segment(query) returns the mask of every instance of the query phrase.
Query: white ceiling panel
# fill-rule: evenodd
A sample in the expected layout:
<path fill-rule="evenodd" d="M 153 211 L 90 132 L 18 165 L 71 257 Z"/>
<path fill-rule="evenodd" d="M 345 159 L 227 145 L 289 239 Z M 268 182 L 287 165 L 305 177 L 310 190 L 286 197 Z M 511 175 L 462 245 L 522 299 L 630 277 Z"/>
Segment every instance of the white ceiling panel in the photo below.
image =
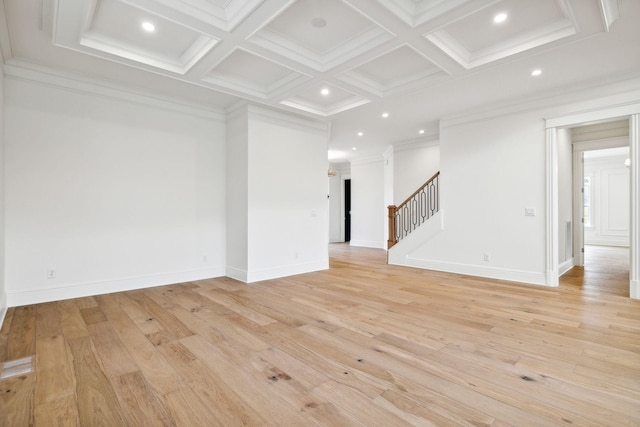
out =
<path fill-rule="evenodd" d="M 59 75 L 65 81 L 96 82 L 99 87 L 117 87 L 186 105 L 198 105 L 216 109 L 228 108 L 240 99 L 331 122 L 331 150 L 350 152 L 359 143 L 358 156 L 390 144 L 437 134 L 439 119 L 476 108 L 542 98 L 575 88 L 595 87 L 640 77 L 640 49 L 639 0 L 0 0 L 0 64 L 6 75 L 35 79 L 35 75 Z M 509 18 L 499 26 L 493 22 L 495 13 L 506 12 Z M 155 24 L 154 34 L 140 30 L 143 19 Z M 318 93 L 325 86 L 331 91 L 326 97 Z M 530 76 L 533 69 L 543 70 L 539 77 Z M 381 119 L 382 110 L 390 113 L 389 119 Z M 353 138 L 361 129 L 365 136 Z"/>
<path fill-rule="evenodd" d="M 194 20 L 200 21 L 218 29 L 225 31 L 231 31 L 248 16 L 264 1 L 262 0 L 122 0 L 138 7 L 160 15 L 179 17 L 180 21 L 185 22 Z"/>
<path fill-rule="evenodd" d="M 368 99 L 354 94 L 337 86 L 326 83 L 321 83 L 312 86 L 282 101 L 281 104 L 304 111 L 326 117 L 345 111 L 370 102 Z M 327 90 L 326 94 L 323 94 L 323 90 Z"/>
<path fill-rule="evenodd" d="M 297 0 L 248 40 L 258 45 L 319 71 L 330 69 L 393 38 L 391 34 L 340 0 Z"/>
<path fill-rule="evenodd" d="M 407 45 L 402 46 L 373 59 L 339 76 L 340 79 L 382 97 L 395 91 L 412 87 L 447 75 L 442 69 L 438 67 L 414 49 Z"/>
<path fill-rule="evenodd" d="M 271 61 L 241 49 L 236 49 L 213 69 L 206 74 L 202 80 L 208 83 L 225 87 L 231 90 L 242 92 L 265 99 L 272 97 L 281 92 L 308 79 L 309 77 Z"/>
<path fill-rule="evenodd" d="M 386 8 L 413 28 L 423 24 L 464 4 L 469 2 L 469 0 L 377 0 Z"/>
<path fill-rule="evenodd" d="M 119 0 L 95 0 L 91 2 L 83 2 L 79 0 L 59 0 L 55 40 L 60 46 L 83 51 L 96 55 L 104 55 L 114 60 L 122 59 L 184 75 L 190 68 L 216 45 L 218 41 L 168 19 L 155 15 L 132 6 Z M 144 22 L 152 23 L 155 28 L 154 32 L 147 32 L 141 27 Z M 74 25 L 63 25 L 70 21 Z"/>
<path fill-rule="evenodd" d="M 568 4 L 565 0 L 502 0 L 453 21 L 434 32 L 427 34 L 426 38 L 440 48 L 467 69 L 472 68 L 575 35 L 578 31 Z M 501 13 L 506 14 L 506 21 L 498 23 L 494 22 L 494 17 Z"/>

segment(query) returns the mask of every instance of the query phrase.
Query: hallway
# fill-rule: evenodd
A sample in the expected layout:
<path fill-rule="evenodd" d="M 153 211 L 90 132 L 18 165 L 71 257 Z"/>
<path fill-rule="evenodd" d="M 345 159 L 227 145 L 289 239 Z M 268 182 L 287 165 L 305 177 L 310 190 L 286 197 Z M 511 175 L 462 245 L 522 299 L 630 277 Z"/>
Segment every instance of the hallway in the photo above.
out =
<path fill-rule="evenodd" d="M 590 295 L 612 295 L 629 297 L 629 247 L 597 246 L 587 245 L 585 249 L 585 267 L 575 267 L 560 278 L 560 287 L 576 288 Z"/>

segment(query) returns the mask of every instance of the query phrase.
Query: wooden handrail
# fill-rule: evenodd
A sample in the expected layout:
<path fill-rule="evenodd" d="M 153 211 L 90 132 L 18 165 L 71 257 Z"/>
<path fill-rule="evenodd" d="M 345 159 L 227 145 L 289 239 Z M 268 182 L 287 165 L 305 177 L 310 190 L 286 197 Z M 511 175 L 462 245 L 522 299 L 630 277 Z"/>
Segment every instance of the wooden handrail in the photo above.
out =
<path fill-rule="evenodd" d="M 430 178 L 423 185 L 404 201 L 398 206 L 398 208 L 402 208 L 403 206 L 407 204 L 420 192 L 439 176 L 440 172 L 441 171 L 438 171 Z"/>
<path fill-rule="evenodd" d="M 388 249 L 395 245 L 399 240 L 407 235 L 432 215 L 439 210 L 439 186 L 436 180 L 439 176 L 440 172 L 438 171 L 410 196 L 398 206 L 394 205 L 388 206 L 388 223 L 389 235 L 387 245 Z M 419 206 L 412 206 L 413 209 L 409 209 L 409 203 L 419 203 Z M 405 226 L 403 229 L 396 229 L 401 223 Z M 424 191 L 429 186 L 429 193 Z M 422 206 L 423 202 L 428 206 Z"/>

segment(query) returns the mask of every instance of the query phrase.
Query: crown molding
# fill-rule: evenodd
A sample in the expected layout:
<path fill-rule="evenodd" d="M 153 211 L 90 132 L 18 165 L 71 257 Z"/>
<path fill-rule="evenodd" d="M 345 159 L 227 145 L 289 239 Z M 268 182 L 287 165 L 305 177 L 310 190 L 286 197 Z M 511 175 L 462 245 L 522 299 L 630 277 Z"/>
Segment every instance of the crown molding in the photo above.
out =
<path fill-rule="evenodd" d="M 601 109 L 603 105 L 619 105 L 627 103 L 637 103 L 640 98 L 640 77 L 636 74 L 626 79 L 605 85 L 587 85 L 575 86 L 564 91 L 552 90 L 542 95 L 523 99 L 516 102 L 504 102 L 478 108 L 459 114 L 444 116 L 441 120 L 441 127 L 450 127 L 517 113 L 522 113 L 539 110 L 544 108 L 552 110 L 542 119 L 550 120 L 567 115 L 566 108 L 571 107 L 571 112 L 585 112 Z"/>
<path fill-rule="evenodd" d="M 437 146 L 440 146 L 439 135 L 430 135 L 423 138 L 412 140 L 410 140 L 394 144 L 393 147 L 394 152 L 407 151 Z"/>
<path fill-rule="evenodd" d="M 351 159 L 350 162 L 352 166 L 360 166 L 379 163 L 382 167 L 384 158 L 382 154 L 378 152 L 378 154 L 369 155 L 365 155 Z"/>
<path fill-rule="evenodd" d="M 254 117 L 260 118 L 271 123 L 293 127 L 306 131 L 311 131 L 315 133 L 319 133 L 326 136 L 328 142 L 329 134 L 329 127 L 327 121 L 305 117 L 255 104 L 250 104 L 246 104 L 249 115 L 249 118 Z"/>
<path fill-rule="evenodd" d="M 163 109 L 198 117 L 225 122 L 226 114 L 224 110 L 211 108 L 194 104 L 189 104 L 182 100 L 149 94 L 132 88 L 114 84 L 106 81 L 87 77 L 82 75 L 57 70 L 18 60 L 12 60 L 4 66 L 5 78 L 32 82 L 44 85 L 93 95 L 101 97 L 115 99 Z"/>

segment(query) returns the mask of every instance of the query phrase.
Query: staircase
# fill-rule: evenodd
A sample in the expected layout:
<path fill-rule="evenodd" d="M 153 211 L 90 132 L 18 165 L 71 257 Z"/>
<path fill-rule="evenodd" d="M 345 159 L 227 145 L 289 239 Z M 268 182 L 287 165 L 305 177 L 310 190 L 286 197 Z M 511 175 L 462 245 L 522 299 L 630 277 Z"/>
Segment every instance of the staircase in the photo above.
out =
<path fill-rule="evenodd" d="M 387 247 L 389 249 L 401 240 L 405 238 L 412 232 L 438 212 L 440 208 L 439 197 L 439 178 L 440 172 L 436 172 L 429 180 L 398 206 L 392 205 L 388 206 L 389 235 Z"/>

